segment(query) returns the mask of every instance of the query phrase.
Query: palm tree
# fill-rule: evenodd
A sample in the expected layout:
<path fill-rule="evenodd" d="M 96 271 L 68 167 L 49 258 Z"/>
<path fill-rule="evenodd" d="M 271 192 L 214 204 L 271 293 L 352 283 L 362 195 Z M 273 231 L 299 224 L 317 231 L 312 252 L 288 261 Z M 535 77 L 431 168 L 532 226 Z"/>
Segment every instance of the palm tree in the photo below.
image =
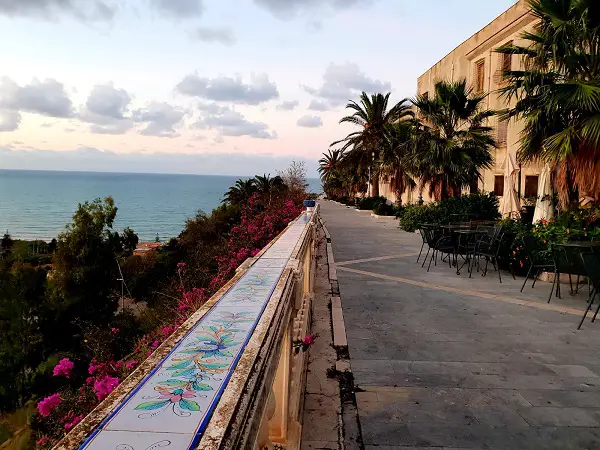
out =
<path fill-rule="evenodd" d="M 266 174 L 263 174 L 263 177 L 258 175 L 254 177 L 256 192 L 262 195 L 269 205 L 270 205 L 273 195 L 279 192 L 284 192 L 287 188 L 283 180 L 280 176 L 276 176 L 273 178 Z"/>
<path fill-rule="evenodd" d="M 462 188 L 469 187 L 473 190 L 477 180 L 481 178 L 481 170 L 491 168 L 493 160 L 490 149 L 497 146 L 491 134 L 492 129 L 485 122 L 496 113 L 482 108 L 485 95 L 474 95 L 471 88 L 467 88 L 466 80 L 455 82 L 438 82 L 435 86 L 435 95 L 431 98 L 424 96 L 418 96 L 411 101 L 417 109 L 421 118 L 417 125 L 418 133 L 415 142 L 415 150 L 413 154 L 413 164 L 415 171 L 424 183 L 428 183 L 430 194 L 437 199 L 460 195 Z"/>
<path fill-rule="evenodd" d="M 538 161 L 550 163 L 554 169 L 562 205 L 577 203 L 580 192 L 600 200 L 600 5 L 597 0 L 529 0 L 532 12 L 539 20 L 533 31 L 522 36 L 529 43 L 524 46 L 507 45 L 496 50 L 501 53 L 521 55 L 523 62 L 522 69 L 506 71 L 504 75 L 508 83 L 500 92 L 513 105 L 506 112 L 505 117 L 524 119 L 524 125 L 518 157 L 522 162 Z"/>
<path fill-rule="evenodd" d="M 329 149 L 327 153 L 323 153 L 323 157 L 319 161 L 319 166 L 318 171 L 323 182 L 326 182 L 338 175 L 341 169 L 342 151 L 340 150 L 333 150 Z"/>
<path fill-rule="evenodd" d="M 348 103 L 346 108 L 356 112 L 352 115 L 342 118 L 339 123 L 349 123 L 359 126 L 360 130 L 349 134 L 346 138 L 333 143 L 332 146 L 343 143 L 342 152 L 347 152 L 344 159 L 356 170 L 371 169 L 372 196 L 379 196 L 379 168 L 376 163 L 379 159 L 383 145 L 385 131 L 387 126 L 413 114 L 406 99 L 398 103 L 388 110 L 388 106 L 390 94 L 374 94 L 369 97 L 364 91 L 360 98 L 360 104 L 354 101 Z"/>
<path fill-rule="evenodd" d="M 225 195 L 223 203 L 227 202 L 231 204 L 240 204 L 245 203 L 257 192 L 256 181 L 254 178 L 251 178 L 246 180 L 238 179 L 233 186 L 231 186 Z"/>
<path fill-rule="evenodd" d="M 391 189 L 395 192 L 398 204 L 402 204 L 402 194 L 415 188 L 416 184 L 414 177 L 416 170 L 414 163 L 413 154 L 415 139 L 414 140 L 416 130 L 414 121 L 402 121 L 395 124 L 389 125 L 384 136 L 384 143 L 381 154 L 381 172 L 384 178 L 390 185 Z"/>

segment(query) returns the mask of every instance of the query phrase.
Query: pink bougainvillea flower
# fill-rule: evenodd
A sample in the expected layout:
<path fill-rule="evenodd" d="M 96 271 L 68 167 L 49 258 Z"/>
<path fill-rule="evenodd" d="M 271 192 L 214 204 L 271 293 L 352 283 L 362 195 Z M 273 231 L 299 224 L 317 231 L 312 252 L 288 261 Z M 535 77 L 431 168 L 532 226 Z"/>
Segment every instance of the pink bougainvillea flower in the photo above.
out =
<path fill-rule="evenodd" d="M 137 361 L 134 360 L 129 362 L 125 365 L 126 369 L 130 369 L 134 368 L 137 364 Z"/>
<path fill-rule="evenodd" d="M 120 330 L 119 328 L 113 328 L 115 327 L 111 328 L 112 335 L 113 334 L 118 334 Z"/>
<path fill-rule="evenodd" d="M 103 400 L 117 387 L 119 383 L 119 379 L 114 377 L 106 376 L 104 378 L 98 379 L 94 382 L 94 391 L 99 401 Z"/>
<path fill-rule="evenodd" d="M 67 431 L 68 432 L 80 422 L 82 421 L 85 416 L 82 414 L 77 416 L 73 417 L 71 421 L 67 421 L 64 426 L 66 432 Z"/>
<path fill-rule="evenodd" d="M 45 398 L 38 403 L 37 407 L 39 412 L 43 417 L 47 417 L 60 405 L 62 401 L 60 393 L 57 393 Z"/>
<path fill-rule="evenodd" d="M 36 447 L 41 448 L 47 446 L 49 443 L 50 445 L 50 440 L 48 437 L 44 436 L 41 437 L 41 438 L 36 441 Z"/>
<path fill-rule="evenodd" d="M 70 378 L 74 367 L 74 363 L 68 358 L 64 358 L 54 367 L 53 374 L 55 376 L 64 376 Z"/>
<path fill-rule="evenodd" d="M 314 342 L 314 336 L 310 335 L 306 335 L 302 341 L 302 343 L 305 345 L 312 345 Z"/>

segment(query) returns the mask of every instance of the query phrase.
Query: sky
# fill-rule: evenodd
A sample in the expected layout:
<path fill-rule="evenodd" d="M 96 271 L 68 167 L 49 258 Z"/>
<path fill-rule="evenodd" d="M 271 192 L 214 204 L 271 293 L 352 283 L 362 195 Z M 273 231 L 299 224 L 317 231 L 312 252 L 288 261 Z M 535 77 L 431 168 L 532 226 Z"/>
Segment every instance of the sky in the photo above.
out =
<path fill-rule="evenodd" d="M 350 125 L 338 123 L 349 100 L 356 100 L 361 93 L 391 92 L 392 102 L 415 95 L 417 78 L 456 46 L 516 2 L 510 0 L 75 0 L 0 0 L 0 169 L 75 170 L 250 175 L 275 172 L 295 160 L 306 161 L 309 176 L 316 176 L 317 161 L 330 144 L 353 131 Z"/>

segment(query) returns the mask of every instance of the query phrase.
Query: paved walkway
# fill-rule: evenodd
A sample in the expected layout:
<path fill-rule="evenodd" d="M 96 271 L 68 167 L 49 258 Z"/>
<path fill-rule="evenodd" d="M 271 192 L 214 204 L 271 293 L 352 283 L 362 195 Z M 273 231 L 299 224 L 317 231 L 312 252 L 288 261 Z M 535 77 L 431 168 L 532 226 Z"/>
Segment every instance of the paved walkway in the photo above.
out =
<path fill-rule="evenodd" d="M 364 443 L 367 450 L 419 448 L 486 449 L 600 449 L 600 360 L 596 350 L 600 348 L 600 323 L 586 323 L 580 332 L 576 328 L 585 301 L 583 296 L 569 297 L 567 288 L 563 288 L 564 298 L 545 303 L 551 285 L 542 282 L 519 293 L 522 280 L 515 281 L 506 274 L 501 285 L 494 270 L 484 278 L 477 274 L 470 280 L 465 273 L 459 276 L 446 265 L 433 266 L 429 273 L 415 262 L 421 243 L 420 236 L 399 231 L 396 221 L 377 220 L 366 214 L 326 201 L 321 203 L 323 219 L 331 235 L 341 293 L 353 372 L 358 389 L 357 398 Z"/>

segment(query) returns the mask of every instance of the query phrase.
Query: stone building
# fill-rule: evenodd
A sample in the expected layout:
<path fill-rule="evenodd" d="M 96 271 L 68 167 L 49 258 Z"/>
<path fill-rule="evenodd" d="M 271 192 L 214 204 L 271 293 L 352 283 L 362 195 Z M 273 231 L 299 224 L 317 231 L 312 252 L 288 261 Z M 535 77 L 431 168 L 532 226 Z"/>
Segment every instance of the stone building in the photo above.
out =
<path fill-rule="evenodd" d="M 433 95 L 435 83 L 440 80 L 457 81 L 464 78 L 475 91 L 488 93 L 486 108 L 494 110 L 502 110 L 508 106 L 497 92 L 504 82 L 502 74 L 504 69 L 518 69 L 520 62 L 517 56 L 496 53 L 495 49 L 510 42 L 527 45 L 521 37 L 523 32 L 532 30 L 536 19 L 531 13 L 526 0 L 519 0 L 518 2 L 453 50 L 417 79 L 417 92 L 421 95 Z M 486 192 L 494 191 L 501 198 L 504 192 L 504 171 L 503 164 L 509 151 L 514 157 L 518 149 L 522 124 L 517 121 L 501 121 L 496 117 L 491 120 L 498 148 L 492 151 L 494 158 L 494 166 L 483 173 L 483 178 L 479 183 L 479 190 Z M 536 164 L 520 166 L 520 182 L 521 198 L 537 197 L 538 177 L 542 167 Z M 418 201 L 419 191 L 415 191 L 403 194 L 403 203 L 413 203 Z M 386 183 L 381 182 L 380 193 L 395 202 L 396 196 L 390 190 Z M 430 200 L 426 187 L 422 196 L 426 202 Z"/>

